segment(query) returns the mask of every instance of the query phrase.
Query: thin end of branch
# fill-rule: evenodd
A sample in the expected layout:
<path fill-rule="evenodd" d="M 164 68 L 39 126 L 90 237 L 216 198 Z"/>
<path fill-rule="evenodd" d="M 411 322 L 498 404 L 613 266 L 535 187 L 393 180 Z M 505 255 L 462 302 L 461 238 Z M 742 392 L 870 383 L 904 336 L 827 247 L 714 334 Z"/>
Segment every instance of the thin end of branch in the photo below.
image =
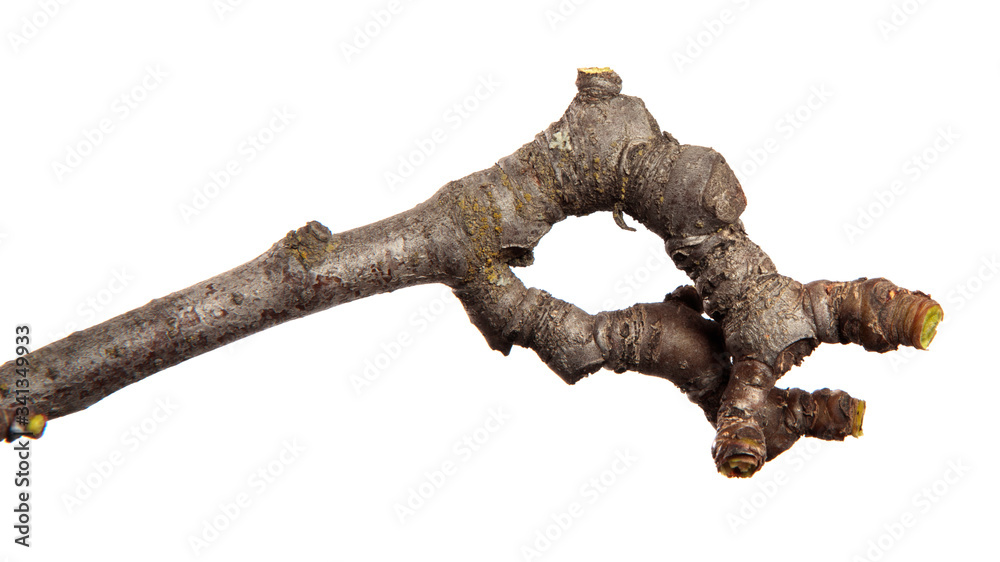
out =
<path fill-rule="evenodd" d="M 717 433 L 713 449 L 714 456 L 718 470 L 728 477 L 750 477 L 765 461 L 767 450 L 763 425 L 755 416 L 766 409 L 770 391 L 774 386 L 777 374 L 770 367 L 758 361 L 745 359 L 734 362 L 726 388 L 722 396 L 717 424 Z M 752 466 L 748 460 L 747 456 L 752 457 Z M 736 459 L 736 466 L 731 465 Z"/>
<path fill-rule="evenodd" d="M 883 278 L 868 279 L 862 278 L 854 281 L 838 283 L 826 281 L 816 281 L 806 286 L 811 296 L 818 334 L 822 341 L 860 344 L 868 351 L 883 352 L 894 350 L 901 344 L 923 350 L 928 348 L 944 315 L 942 306 L 925 293 L 903 289 Z"/>

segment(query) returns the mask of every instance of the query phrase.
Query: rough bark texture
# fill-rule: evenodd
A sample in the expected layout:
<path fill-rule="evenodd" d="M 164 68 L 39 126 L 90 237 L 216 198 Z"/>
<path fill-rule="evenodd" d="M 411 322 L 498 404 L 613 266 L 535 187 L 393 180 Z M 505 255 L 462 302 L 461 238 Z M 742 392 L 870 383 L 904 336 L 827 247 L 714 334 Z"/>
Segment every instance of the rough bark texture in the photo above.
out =
<path fill-rule="evenodd" d="M 822 342 L 859 344 L 882 353 L 903 344 L 926 348 L 942 315 L 940 306 L 926 295 L 903 290 L 882 279 L 802 284 L 780 274 L 765 253 L 749 239 L 739 218 L 747 203 L 738 181 L 723 157 L 710 148 L 683 145 L 661 130 L 640 99 L 620 94 L 621 80 L 611 69 L 580 69 L 577 81 L 578 93 L 563 116 L 527 144 L 489 168 L 450 183 L 414 209 L 361 228 L 335 235 L 315 221 L 289 234 L 260 257 L 230 271 L 34 351 L 30 356 L 31 414 L 55 418 L 83 409 L 118 389 L 182 361 L 274 325 L 356 299 L 424 283 L 441 283 L 451 286 L 491 348 L 507 353 L 514 344 L 529 348 L 570 385 L 598 369 L 631 370 L 668 379 L 699 405 L 718 432 L 713 449 L 718 469 L 728 476 L 748 476 L 803 435 L 836 440 L 859 434 L 865 404 L 840 391 L 823 390 L 812 393 L 774 388 L 775 381 Z M 696 284 L 676 290 L 663 301 L 592 315 L 543 291 L 525 287 L 509 268 L 532 263 L 532 249 L 556 221 L 598 211 L 611 211 L 621 227 L 624 211 L 664 239 L 668 255 Z M 14 419 L 14 362 L 0 366 L 0 424 L 12 436 L 26 429 Z"/>

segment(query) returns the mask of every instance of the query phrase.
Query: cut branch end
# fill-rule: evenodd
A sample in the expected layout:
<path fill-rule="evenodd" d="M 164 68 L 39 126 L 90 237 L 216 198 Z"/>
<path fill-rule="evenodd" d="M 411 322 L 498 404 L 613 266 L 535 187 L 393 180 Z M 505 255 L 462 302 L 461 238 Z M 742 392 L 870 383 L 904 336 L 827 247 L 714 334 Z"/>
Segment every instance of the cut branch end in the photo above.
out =
<path fill-rule="evenodd" d="M 751 455 L 738 455 L 729 459 L 719 467 L 720 472 L 728 478 L 748 478 L 752 476 L 759 467 L 756 459 Z"/>
<path fill-rule="evenodd" d="M 863 400 L 856 400 L 854 411 L 852 418 L 851 431 L 851 435 L 856 438 L 863 436 L 863 422 L 866 409 L 866 402 Z"/>
<path fill-rule="evenodd" d="M 920 324 L 917 349 L 927 349 L 935 337 L 938 325 L 943 318 L 943 311 L 941 307 L 935 303 L 923 316 L 923 320 Z"/>

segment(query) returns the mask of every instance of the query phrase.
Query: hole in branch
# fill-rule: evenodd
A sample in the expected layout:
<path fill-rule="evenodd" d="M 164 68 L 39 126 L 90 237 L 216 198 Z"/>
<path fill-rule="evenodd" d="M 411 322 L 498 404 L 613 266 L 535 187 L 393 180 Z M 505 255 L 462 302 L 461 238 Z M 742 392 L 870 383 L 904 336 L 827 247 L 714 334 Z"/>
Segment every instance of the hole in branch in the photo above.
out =
<path fill-rule="evenodd" d="M 628 222 L 636 227 L 636 232 L 625 231 L 617 227 L 611 212 L 602 212 L 582 217 L 570 217 L 554 225 L 534 249 L 534 263 L 529 267 L 514 269 L 515 274 L 528 286 L 546 290 L 556 297 L 574 304 L 591 314 L 606 310 L 622 309 L 639 302 L 658 302 L 679 285 L 689 284 L 690 280 L 676 268 L 666 253 L 662 239 L 631 218 Z"/>

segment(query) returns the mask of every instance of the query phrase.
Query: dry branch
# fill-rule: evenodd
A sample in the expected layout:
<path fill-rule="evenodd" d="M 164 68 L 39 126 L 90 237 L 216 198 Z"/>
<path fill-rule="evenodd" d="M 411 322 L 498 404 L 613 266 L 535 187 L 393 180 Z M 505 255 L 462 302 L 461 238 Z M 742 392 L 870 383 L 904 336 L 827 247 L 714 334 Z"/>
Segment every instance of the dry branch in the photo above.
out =
<path fill-rule="evenodd" d="M 427 201 L 404 213 L 337 235 L 315 221 L 289 234 L 253 261 L 34 351 L 29 355 L 31 394 L 27 416 L 16 416 L 14 361 L 0 367 L 0 427 L 8 427 L 8 437 L 41 432 L 42 421 L 78 411 L 125 386 L 175 364 L 277 324 L 363 297 L 425 283 L 442 283 L 451 287 L 490 346 L 506 354 L 514 344 L 529 348 L 570 385 L 598 369 L 629 370 L 669 379 L 700 407 L 718 432 L 713 449 L 717 466 L 726 476 L 748 476 L 803 436 L 839 440 L 860 433 L 865 404 L 841 392 L 774 389 L 776 379 L 822 343 L 858 343 L 878 353 L 904 345 L 927 348 L 942 315 L 940 306 L 926 295 L 903 290 L 883 279 L 802 284 L 780 274 L 765 253 L 748 238 L 739 217 L 747 204 L 739 183 L 723 157 L 712 149 L 681 144 L 661 130 L 640 99 L 620 94 L 621 80 L 611 69 L 580 69 L 577 94 L 562 118 L 496 165 L 445 185 Z M 694 280 L 695 287 L 681 287 L 662 301 L 592 315 L 543 291 L 525 287 L 510 268 L 532 263 L 532 249 L 556 221 L 598 211 L 611 211 L 621 227 L 625 212 L 663 239 L 671 259 Z"/>

